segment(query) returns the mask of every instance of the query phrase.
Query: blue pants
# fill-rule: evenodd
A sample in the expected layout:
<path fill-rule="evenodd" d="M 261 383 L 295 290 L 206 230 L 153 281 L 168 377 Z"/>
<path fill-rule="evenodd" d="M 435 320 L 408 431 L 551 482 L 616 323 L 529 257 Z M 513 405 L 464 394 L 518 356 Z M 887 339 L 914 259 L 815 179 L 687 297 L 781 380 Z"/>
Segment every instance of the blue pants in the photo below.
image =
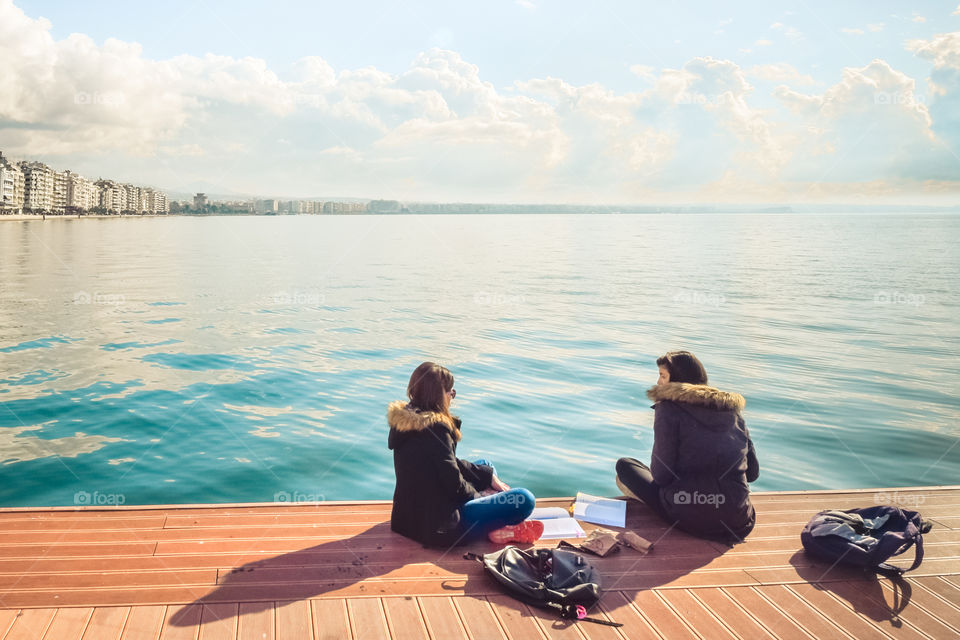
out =
<path fill-rule="evenodd" d="M 468 531 L 468 535 L 472 538 L 481 538 L 486 536 L 489 532 L 504 526 L 521 522 L 531 514 L 535 506 L 535 498 L 531 491 L 524 488 L 512 488 L 510 490 L 468 501 L 461 508 L 462 523 Z M 478 460 L 473 463 L 494 467 L 488 460 Z"/>

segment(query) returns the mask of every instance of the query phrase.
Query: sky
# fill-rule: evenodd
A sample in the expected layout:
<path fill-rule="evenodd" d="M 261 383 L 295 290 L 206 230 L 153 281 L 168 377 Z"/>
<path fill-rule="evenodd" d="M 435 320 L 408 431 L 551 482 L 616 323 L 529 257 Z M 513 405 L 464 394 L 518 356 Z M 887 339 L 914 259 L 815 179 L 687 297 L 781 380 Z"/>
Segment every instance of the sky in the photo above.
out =
<path fill-rule="evenodd" d="M 160 3 L 0 0 L 0 151 L 14 159 L 38 160 L 94 178 L 105 177 L 171 190 L 272 197 L 346 197 L 451 202 L 577 203 L 832 203 L 957 204 L 960 191 L 960 6 L 953 2 L 650 3 L 633 1 L 331 2 L 172 1 Z"/>

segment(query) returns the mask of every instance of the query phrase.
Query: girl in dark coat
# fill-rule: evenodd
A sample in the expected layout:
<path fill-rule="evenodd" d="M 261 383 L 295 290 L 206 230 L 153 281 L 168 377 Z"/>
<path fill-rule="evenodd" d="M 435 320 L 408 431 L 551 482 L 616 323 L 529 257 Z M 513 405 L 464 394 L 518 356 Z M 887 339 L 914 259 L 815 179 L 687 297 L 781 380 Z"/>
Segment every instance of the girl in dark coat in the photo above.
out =
<path fill-rule="evenodd" d="M 745 405 L 743 396 L 709 387 L 705 370 L 697 358 L 687 351 L 669 352 L 657 360 L 660 373 L 657 385 L 648 390 L 647 395 L 654 403 L 654 441 L 650 467 L 632 458 L 621 458 L 617 463 L 617 484 L 625 494 L 644 502 L 668 522 L 694 535 L 731 542 L 742 540 L 755 526 L 755 513 L 749 497 L 748 483 L 757 480 L 759 468 L 755 450 L 741 413 Z"/>
<path fill-rule="evenodd" d="M 473 463 L 456 458 L 456 446 L 461 437 L 461 421 L 449 412 L 450 403 L 456 394 L 451 373 L 444 367 L 428 362 L 420 365 L 411 376 L 407 390 L 408 402 L 399 401 L 389 404 L 387 415 L 389 427 L 388 446 L 393 451 L 396 482 L 391 520 L 391 530 L 430 546 L 450 546 L 487 536 L 494 542 L 534 542 L 542 532 L 543 524 L 536 521 L 524 521 L 535 507 L 535 497 L 525 488 L 512 489 L 499 479 L 491 465 Z"/>

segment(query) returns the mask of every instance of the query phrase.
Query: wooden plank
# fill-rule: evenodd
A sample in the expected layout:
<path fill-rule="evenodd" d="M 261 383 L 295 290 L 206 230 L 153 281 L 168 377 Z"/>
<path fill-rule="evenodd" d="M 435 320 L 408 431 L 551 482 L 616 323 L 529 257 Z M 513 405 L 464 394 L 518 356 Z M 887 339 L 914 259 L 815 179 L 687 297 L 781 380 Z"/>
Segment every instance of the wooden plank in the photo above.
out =
<path fill-rule="evenodd" d="M 255 603 L 238 603 L 238 625 L 237 636 L 238 640 L 274 640 L 276 628 L 276 616 L 274 602 L 257 602 Z"/>
<path fill-rule="evenodd" d="M 501 626 L 506 632 L 508 639 L 541 640 L 545 637 L 528 607 L 522 603 L 506 595 L 491 595 L 486 597 L 493 612 Z"/>
<path fill-rule="evenodd" d="M 884 633 L 895 638 L 906 638 L 914 640 L 919 640 L 925 637 L 903 616 L 899 616 L 889 607 L 884 599 L 882 586 L 878 580 L 857 583 L 843 582 L 829 583 L 824 589 L 855 612 L 860 618 L 868 621 Z"/>
<path fill-rule="evenodd" d="M 759 638 L 772 639 L 776 638 L 766 628 L 721 589 L 717 588 L 692 589 L 690 593 L 717 619 L 721 621 L 737 638 Z"/>
<path fill-rule="evenodd" d="M 812 637 L 787 615 L 762 596 L 754 587 L 725 587 L 723 591 L 776 637 L 786 639 Z"/>
<path fill-rule="evenodd" d="M 202 604 L 202 611 L 200 632 L 199 636 L 200 640 L 236 640 L 238 633 L 238 603 L 224 603 L 222 604 Z"/>
<path fill-rule="evenodd" d="M 903 583 L 903 588 L 899 585 L 895 589 L 892 582 L 882 578 L 879 582 L 882 588 L 879 592 L 864 592 L 874 599 L 885 609 L 893 614 L 898 613 L 899 617 L 926 635 L 934 638 L 956 636 L 960 637 L 960 610 L 947 603 L 912 580 Z M 953 618 L 954 626 L 945 618 Z"/>
<path fill-rule="evenodd" d="M 619 629 L 620 636 L 634 640 L 659 640 L 660 636 L 650 625 L 644 617 L 633 606 L 623 593 L 618 591 L 605 591 L 599 604 L 599 608 L 605 615 L 606 619 L 623 624 Z"/>
<path fill-rule="evenodd" d="M 322 528 L 332 524 L 371 525 L 390 521 L 390 511 L 376 511 L 358 510 L 356 511 L 342 511 L 306 513 L 242 514 L 195 515 L 174 513 L 166 517 L 163 528 L 170 529 L 201 528 L 205 529 L 228 528 L 239 526 L 255 526 L 267 529 L 295 526 Z"/>
<path fill-rule="evenodd" d="M 30 531 L 0 532 L 0 545 L 35 544 L 63 544 L 80 543 L 95 540 L 99 543 L 116 543 L 120 544 L 147 541 L 156 541 L 160 536 L 161 529 L 152 530 L 133 529 L 129 530 L 78 530 L 56 531 Z"/>
<path fill-rule="evenodd" d="M 194 640 L 198 637 L 202 611 L 202 606 L 198 604 L 193 604 L 182 607 L 174 606 L 167 606 L 159 640 Z"/>
<path fill-rule="evenodd" d="M 859 616 L 827 592 L 809 584 L 788 585 L 787 589 L 791 590 L 795 595 L 811 605 L 816 610 L 850 635 L 860 640 L 869 639 L 882 639 L 888 637 L 883 632 L 863 618 Z"/>
<path fill-rule="evenodd" d="M 836 581 L 857 581 L 871 578 L 868 574 L 851 566 L 831 566 L 825 563 L 820 563 L 809 566 L 804 566 L 765 568 L 752 568 L 743 570 L 761 584 L 771 584 L 822 583 Z M 960 558 L 939 559 L 925 560 L 917 570 L 911 572 L 911 577 L 949 575 L 960 573 Z"/>
<path fill-rule="evenodd" d="M 0 609 L 0 638 L 1 640 L 17 618 L 20 612 L 20 609 Z"/>
<path fill-rule="evenodd" d="M 59 573 L 34 573 L 20 574 L 10 588 L 10 592 L 32 589 L 50 589 L 67 590 L 91 588 L 132 587 L 175 585 L 205 585 L 214 586 L 217 582 L 217 569 L 200 569 L 194 570 L 160 571 L 130 571 Z"/>
<path fill-rule="evenodd" d="M 724 624 L 724 620 L 716 616 L 692 595 L 691 591 L 686 589 L 662 590 L 658 593 L 664 600 L 696 633 L 702 637 L 714 639 L 724 638 L 735 640 L 734 636 Z M 737 606 L 730 602 L 730 606 Z"/>
<path fill-rule="evenodd" d="M 135 555 L 152 555 L 158 543 L 148 541 L 117 544 L 113 543 L 59 544 L 26 544 L 0 545 L 0 557 L 5 558 L 98 557 L 105 557 Z"/>
<path fill-rule="evenodd" d="M 746 586 L 759 584 L 758 580 L 752 576 L 753 569 L 745 570 L 696 571 L 691 573 L 677 572 L 636 572 L 630 573 L 608 574 L 601 572 L 604 582 L 605 588 L 627 591 L 658 588 L 682 588 L 716 586 Z"/>
<path fill-rule="evenodd" d="M 36 609 L 24 609 L 16 619 L 2 640 L 35 640 L 43 637 L 47 629 L 50 625 L 57 611 L 57 608 L 40 608 Z"/>
<path fill-rule="evenodd" d="M 313 628 L 313 616 L 309 600 L 297 600 L 293 601 L 278 602 L 276 609 L 276 637 L 284 640 L 310 640 L 314 639 Z"/>
<path fill-rule="evenodd" d="M 584 640 L 584 636 L 582 632 L 579 624 L 573 621 L 563 619 L 551 611 L 546 611 L 537 607 L 529 607 L 531 616 L 537 621 L 544 636 L 551 640 Z"/>
<path fill-rule="evenodd" d="M 352 598 L 347 600 L 347 606 L 350 617 L 351 627 L 355 640 L 389 640 L 390 636 L 380 598 Z"/>
<path fill-rule="evenodd" d="M 453 603 L 457 610 L 469 636 L 474 640 L 506 640 L 504 633 L 490 604 L 484 597 L 461 596 L 452 598 Z"/>
<path fill-rule="evenodd" d="M 130 607 L 98 607 L 93 611 L 83 636 L 83 640 L 107 640 L 120 638 L 130 611 Z"/>
<path fill-rule="evenodd" d="M 914 589 L 911 595 L 911 602 L 915 602 L 945 623 L 949 625 L 960 635 L 960 588 L 954 586 L 939 577 L 922 577 L 920 578 L 911 578 L 907 581 L 921 587 L 918 589 Z"/>
<path fill-rule="evenodd" d="M 782 585 L 755 587 L 756 592 L 767 600 L 782 613 L 788 616 L 795 623 L 804 629 L 806 633 L 814 638 L 850 638 L 851 636 L 835 625 L 810 604 Z"/>
<path fill-rule="evenodd" d="M 101 533 L 113 531 L 137 531 L 146 533 L 157 532 L 163 527 L 164 516 L 146 518 L 132 518 L 120 520 L 106 520 L 101 518 L 77 520 L 45 519 L 36 519 L 5 521 L 0 522 L 0 526 L 4 535 L 8 535 L 30 533 L 65 533 L 84 532 L 88 534 Z"/>
<path fill-rule="evenodd" d="M 83 637 L 84 631 L 93 612 L 93 608 L 59 608 L 56 613 L 43 638 L 53 640 L 79 640 Z"/>
<path fill-rule="evenodd" d="M 156 640 L 160 635 L 162 626 L 166 617 L 167 607 L 163 605 L 137 606 L 131 607 L 125 623 L 121 640 Z"/>
<path fill-rule="evenodd" d="M 392 597 L 380 598 L 385 612 L 391 638 L 395 640 L 405 639 L 417 640 L 427 637 L 427 630 L 417 600 L 409 596 L 398 596 Z"/>
<path fill-rule="evenodd" d="M 353 637 L 350 626 L 349 617 L 345 599 L 316 599 L 311 601 L 314 621 L 314 627 L 318 640 L 340 640 Z"/>
<path fill-rule="evenodd" d="M 697 639 L 698 637 L 685 622 L 655 591 L 623 592 L 623 594 L 642 615 L 659 635 L 670 640 L 679 639 Z"/>
<path fill-rule="evenodd" d="M 418 597 L 419 604 L 431 638 L 435 639 L 464 637 L 466 634 L 458 614 L 450 598 L 445 596 Z"/>

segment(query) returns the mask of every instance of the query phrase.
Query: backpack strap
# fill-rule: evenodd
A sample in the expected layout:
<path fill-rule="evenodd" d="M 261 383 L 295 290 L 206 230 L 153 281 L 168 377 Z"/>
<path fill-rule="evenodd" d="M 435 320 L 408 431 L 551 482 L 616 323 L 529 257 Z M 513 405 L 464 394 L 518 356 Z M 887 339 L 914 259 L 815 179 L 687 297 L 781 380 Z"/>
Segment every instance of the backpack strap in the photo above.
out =
<path fill-rule="evenodd" d="M 577 621 L 583 621 L 595 623 L 613 627 L 623 627 L 622 623 L 596 618 L 586 616 L 586 609 L 581 605 L 566 604 L 568 605 L 559 605 L 559 613 L 561 618 Z"/>
<path fill-rule="evenodd" d="M 889 576 L 901 576 L 906 572 L 914 570 L 919 567 L 923 559 L 924 553 L 922 532 L 924 529 L 928 532 L 930 528 L 929 523 L 925 523 L 925 527 L 919 530 L 914 540 L 915 550 L 915 557 L 913 563 L 909 568 L 905 569 L 883 562 L 876 566 L 875 569 L 878 573 Z"/>

